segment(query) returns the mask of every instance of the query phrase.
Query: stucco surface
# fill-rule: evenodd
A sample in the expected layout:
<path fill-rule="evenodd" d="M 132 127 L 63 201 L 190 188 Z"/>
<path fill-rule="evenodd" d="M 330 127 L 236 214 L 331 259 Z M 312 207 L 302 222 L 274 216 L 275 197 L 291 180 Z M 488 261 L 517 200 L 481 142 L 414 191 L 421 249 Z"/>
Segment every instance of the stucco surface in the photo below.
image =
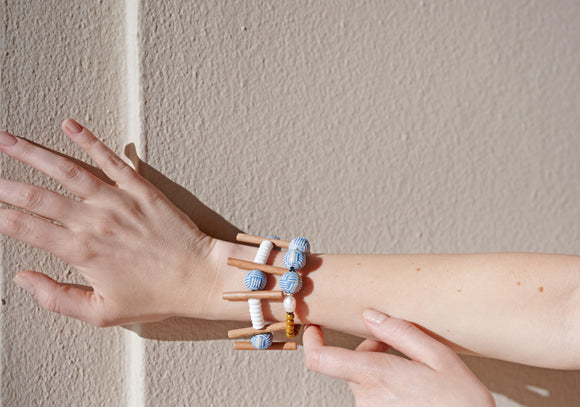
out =
<path fill-rule="evenodd" d="M 580 114 L 580 8 L 575 1 L 395 2 L 302 1 L 289 4 L 263 1 L 228 2 L 224 1 L 147 0 L 138 2 L 139 100 L 128 98 L 125 91 L 124 8 L 113 2 L 79 2 L 73 7 L 57 3 L 2 3 L 4 30 L 0 111 L 2 127 L 81 158 L 56 131 L 61 118 L 76 116 L 122 152 L 128 102 L 139 104 L 143 164 L 138 168 L 208 232 L 226 239 L 238 228 L 255 234 L 306 235 L 318 252 L 373 253 L 529 251 L 579 254 L 580 232 Z M 3 243 L 2 322 L 2 398 L 5 405 L 22 405 L 30 400 L 47 405 L 125 405 L 165 406 L 170 405 L 354 405 L 346 383 L 306 372 L 301 353 L 234 352 L 225 332 L 236 323 L 178 320 L 132 328 L 146 338 L 142 343 L 143 382 L 127 382 L 125 338 L 133 334 L 120 328 L 102 330 L 46 313 L 12 284 L 11 277 L 18 268 L 39 268 L 62 280 L 75 281 L 75 274 L 54 258 L 6 239 Z M 580 404 L 579 373 L 555 371 L 467 357 L 466 362 L 495 394 L 498 406 L 570 406 Z M 4 159 L 2 176 L 52 185 L 42 177 Z M 358 339 L 330 331 L 328 342 L 353 348 Z"/>
<path fill-rule="evenodd" d="M 60 122 L 70 115 L 88 123 L 112 145 L 121 145 L 124 127 L 123 88 L 119 72 L 124 72 L 124 52 L 123 31 L 124 9 L 115 3 L 81 2 L 67 4 L 57 1 L 4 1 L 0 3 L 1 37 L 0 127 L 74 157 L 85 159 L 60 130 Z M 2 237 L 1 368 L 1 406 L 114 406 L 123 404 L 125 372 L 124 332 L 116 329 L 101 330 L 84 323 L 44 311 L 33 298 L 13 283 L 12 279 L 19 270 L 30 269 L 45 273 L 58 280 L 79 283 L 84 282 L 70 266 L 44 252 Z M 1 156 L 2 177 L 33 183 L 64 191 L 39 172 Z"/>

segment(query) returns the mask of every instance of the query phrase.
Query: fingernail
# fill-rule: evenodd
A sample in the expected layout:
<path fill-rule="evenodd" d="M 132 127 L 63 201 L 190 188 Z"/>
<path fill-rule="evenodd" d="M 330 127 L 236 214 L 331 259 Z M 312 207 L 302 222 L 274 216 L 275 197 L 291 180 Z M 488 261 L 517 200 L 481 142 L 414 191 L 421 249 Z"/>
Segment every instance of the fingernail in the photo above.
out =
<path fill-rule="evenodd" d="M 33 285 L 27 280 L 18 275 L 17 274 L 13 280 L 13 281 L 22 288 L 26 291 L 33 295 L 35 294 L 35 289 Z"/>
<path fill-rule="evenodd" d="M 82 126 L 79 125 L 75 120 L 71 119 L 67 119 L 64 124 L 64 125 L 67 129 L 73 133 L 77 134 L 81 132 L 82 130 Z"/>
<path fill-rule="evenodd" d="M 380 323 L 387 319 L 389 317 L 388 316 L 375 310 L 371 309 L 367 309 L 363 311 L 363 318 L 368 321 L 374 323 Z"/>
<path fill-rule="evenodd" d="M 5 132 L 0 132 L 0 145 L 6 147 L 14 145 L 17 141 L 17 139 L 13 136 Z"/>

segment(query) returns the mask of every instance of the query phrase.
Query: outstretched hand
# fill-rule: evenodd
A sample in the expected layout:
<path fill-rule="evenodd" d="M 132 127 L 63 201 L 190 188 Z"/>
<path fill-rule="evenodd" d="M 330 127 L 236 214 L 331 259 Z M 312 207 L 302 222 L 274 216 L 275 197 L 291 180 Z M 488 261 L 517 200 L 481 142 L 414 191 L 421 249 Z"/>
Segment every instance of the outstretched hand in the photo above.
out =
<path fill-rule="evenodd" d="M 15 282 L 34 295 L 46 309 L 83 320 L 98 326 L 105 326 L 159 320 L 176 315 L 193 315 L 204 308 L 205 296 L 191 294 L 211 286 L 216 267 L 211 256 L 214 241 L 202 232 L 157 189 L 128 165 L 90 132 L 70 118 L 63 123 L 63 131 L 76 144 L 83 149 L 116 185 L 108 184 L 74 162 L 25 140 L 0 131 L 0 150 L 14 158 L 39 170 L 56 180 L 79 199 L 72 199 L 40 187 L 0 178 L 0 201 L 23 210 L 0 208 L 0 233 L 53 253 L 75 267 L 91 285 L 86 289 L 56 282 L 45 274 L 28 270 L 20 272 L 15 278 Z"/>
<path fill-rule="evenodd" d="M 361 343 L 355 351 L 325 345 L 321 329 L 317 326 L 310 326 L 305 330 L 303 339 L 306 362 L 309 369 L 332 377 L 347 380 L 355 398 L 357 406 L 439 406 L 446 407 L 459 406 L 483 407 L 496 406 L 490 393 L 452 350 L 429 336 L 412 324 L 400 319 L 392 318 L 373 310 L 367 310 L 363 313 L 368 332 L 380 341 L 368 339 Z M 385 353 L 390 345 L 406 355 L 411 359 Z"/>

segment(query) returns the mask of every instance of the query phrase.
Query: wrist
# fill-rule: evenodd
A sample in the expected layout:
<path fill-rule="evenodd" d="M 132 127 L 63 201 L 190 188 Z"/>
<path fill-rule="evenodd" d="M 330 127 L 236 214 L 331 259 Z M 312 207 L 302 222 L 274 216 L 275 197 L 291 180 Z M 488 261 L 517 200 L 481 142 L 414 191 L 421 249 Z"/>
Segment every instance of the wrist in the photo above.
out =
<path fill-rule="evenodd" d="M 247 303 L 243 301 L 239 302 L 229 302 L 222 299 L 222 291 L 233 291 L 240 290 L 240 283 L 243 279 L 244 271 L 227 265 L 227 257 L 234 257 L 251 260 L 256 251 L 255 247 L 219 240 L 208 236 L 207 249 L 201 267 L 194 257 L 200 257 L 192 254 L 191 267 L 191 276 L 183 287 L 183 294 L 179 302 L 177 316 L 214 320 L 240 320 L 247 319 Z"/>

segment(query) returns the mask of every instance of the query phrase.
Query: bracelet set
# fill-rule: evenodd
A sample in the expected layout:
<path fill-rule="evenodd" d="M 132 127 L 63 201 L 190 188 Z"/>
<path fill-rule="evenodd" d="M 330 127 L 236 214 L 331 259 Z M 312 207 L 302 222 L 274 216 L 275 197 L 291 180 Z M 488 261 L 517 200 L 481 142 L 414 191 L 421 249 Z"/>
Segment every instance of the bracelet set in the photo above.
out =
<path fill-rule="evenodd" d="M 229 301 L 242 300 L 248 301 L 252 327 L 233 330 L 228 331 L 228 338 L 237 338 L 251 336 L 250 342 L 235 342 L 234 348 L 240 350 L 266 349 L 289 350 L 294 350 L 298 347 L 295 342 L 273 342 L 273 332 L 285 330 L 287 338 L 292 338 L 297 335 L 299 327 L 294 325 L 294 315 L 296 308 L 296 300 L 294 295 L 301 290 L 303 283 L 299 270 L 305 266 L 306 256 L 310 251 L 309 241 L 301 237 L 296 238 L 289 242 L 281 240 L 276 236 L 261 237 L 242 234 L 237 234 L 236 241 L 260 245 L 253 262 L 232 258 L 227 258 L 227 264 L 242 269 L 249 270 L 244 279 L 244 285 L 248 291 L 223 292 L 222 298 Z M 261 300 L 282 300 L 286 314 L 286 321 L 267 325 L 264 320 L 261 304 Z M 265 264 L 273 248 L 284 248 L 288 249 L 284 257 L 284 268 Z M 267 282 L 266 274 L 273 274 L 281 276 L 279 283 L 281 290 L 263 291 Z"/>

